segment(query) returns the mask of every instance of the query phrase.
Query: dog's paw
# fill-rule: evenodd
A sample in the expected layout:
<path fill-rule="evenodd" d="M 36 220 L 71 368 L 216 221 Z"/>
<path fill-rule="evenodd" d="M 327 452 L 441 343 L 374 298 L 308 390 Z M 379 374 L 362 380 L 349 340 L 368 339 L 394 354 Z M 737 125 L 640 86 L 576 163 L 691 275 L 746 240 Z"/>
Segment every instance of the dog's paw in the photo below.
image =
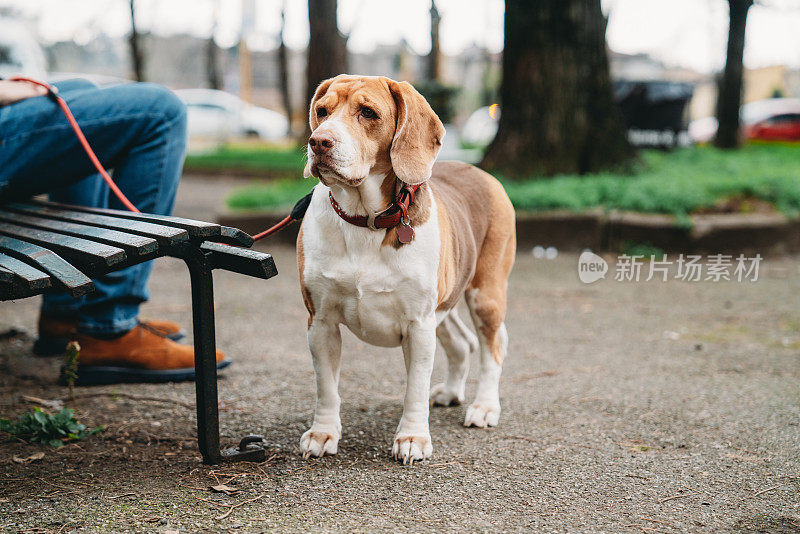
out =
<path fill-rule="evenodd" d="M 499 425 L 501 409 L 499 404 L 479 403 L 476 402 L 470 405 L 467 410 L 464 422 L 464 427 L 474 427 L 485 428 Z"/>
<path fill-rule="evenodd" d="M 432 387 L 430 397 L 434 406 L 456 406 L 461 404 L 464 401 L 463 392 L 460 396 L 459 393 L 449 389 L 445 383 L 441 383 Z"/>
<path fill-rule="evenodd" d="M 329 432 L 316 430 L 312 427 L 301 436 L 300 443 L 300 448 L 304 459 L 311 457 L 321 457 L 325 455 L 333 455 L 337 453 L 338 447 L 339 435 Z"/>
<path fill-rule="evenodd" d="M 403 462 L 404 465 L 408 464 L 412 466 L 415 461 L 419 461 L 430 458 L 433 450 L 430 434 L 422 436 L 410 435 L 398 435 L 395 437 L 392 449 L 392 453 L 395 459 Z"/>

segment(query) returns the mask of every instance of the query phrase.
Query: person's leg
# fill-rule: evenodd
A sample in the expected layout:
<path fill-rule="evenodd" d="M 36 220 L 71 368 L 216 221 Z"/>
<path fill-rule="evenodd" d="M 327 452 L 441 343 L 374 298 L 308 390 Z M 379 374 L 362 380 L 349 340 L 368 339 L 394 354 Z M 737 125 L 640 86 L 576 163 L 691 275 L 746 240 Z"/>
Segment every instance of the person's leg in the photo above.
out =
<path fill-rule="evenodd" d="M 66 292 L 52 292 L 43 294 L 41 310 L 38 326 L 39 335 L 34 344 L 34 353 L 44 356 L 63 352 L 65 345 L 76 329 L 78 312 L 84 301 L 83 297 L 74 298 Z M 94 207 L 106 207 L 108 190 L 99 174 L 96 173 L 76 183 L 50 191 L 49 196 L 50 201 Z M 60 95 L 73 94 L 78 91 L 96 90 L 97 86 L 88 80 L 77 78 L 54 83 Z"/>
<path fill-rule="evenodd" d="M 186 118 L 184 105 L 168 90 L 152 84 L 130 84 L 102 89 L 80 86 L 58 87 L 103 165 L 115 168 L 114 179 L 126 196 L 142 211 L 159 214 L 170 214 L 181 171 L 186 141 Z M 94 170 L 66 121 L 52 102 L 41 96 L 10 107 L 15 114 L 4 113 L 0 120 L 0 129 L 12 132 L 0 147 L 0 161 L 6 160 L 0 181 L 5 183 L 0 196 L 21 197 L 73 183 L 90 174 Z M 110 336 L 125 333 L 136 325 L 139 304 L 147 299 L 146 283 L 152 264 L 146 263 L 96 279 L 96 291 L 85 298 L 79 312 L 79 330 L 88 334 Z M 101 198 L 91 181 L 68 187 L 56 198 L 80 204 L 96 205 Z M 125 209 L 115 197 L 108 201 L 108 207 Z M 48 303 L 54 310 L 59 298 Z M 3 122 L 10 123 L 5 129 Z"/>
<path fill-rule="evenodd" d="M 92 207 L 106 207 L 109 191 L 99 174 L 95 174 L 73 185 L 56 189 L 50 192 L 49 199 L 55 202 Z M 41 309 L 42 316 L 52 320 L 73 322 L 77 320 L 79 310 L 85 299 L 83 296 L 76 298 L 65 292 L 53 292 L 44 294 Z M 55 341 L 54 346 L 59 344 Z"/>
<path fill-rule="evenodd" d="M 171 215 L 184 160 L 186 145 L 186 117 L 183 104 L 171 93 L 157 86 L 137 84 L 135 92 L 121 91 L 155 112 L 158 120 L 153 121 L 142 131 L 139 142 L 130 150 L 125 158 L 114 170 L 114 180 L 132 203 L 143 212 L 165 215 Z M 96 290 L 85 298 L 78 315 L 78 330 L 89 335 L 112 337 L 127 332 L 137 324 L 140 304 L 149 299 L 147 284 L 154 263 L 147 262 L 94 279 Z M 106 194 L 107 207 L 114 209 L 126 209 L 115 196 Z"/>
<path fill-rule="evenodd" d="M 116 181 L 134 203 L 134 197 L 139 197 L 140 209 L 147 211 L 171 204 L 163 199 L 174 192 L 181 167 L 185 142 L 185 109 L 179 99 L 166 89 L 152 84 L 128 84 L 100 89 L 78 86 L 61 91 L 94 150 L 106 168 L 117 168 Z M 0 199 L 21 198 L 73 184 L 96 172 L 58 106 L 47 97 L 35 97 L 0 109 Z M 145 170 L 153 170 L 152 176 L 139 174 Z M 122 171 L 134 169 L 133 173 Z"/>
<path fill-rule="evenodd" d="M 184 157 L 186 138 L 186 117 L 184 104 L 166 89 L 150 84 L 131 84 L 96 90 L 79 88 L 62 92 L 102 164 L 114 170 L 114 179 L 132 203 L 145 212 L 167 215 L 171 212 Z M 191 379 L 194 375 L 194 356 L 192 347 L 175 344 L 164 331 L 150 323 L 137 325 L 139 304 L 147 298 L 146 282 L 151 268 L 148 263 L 95 279 L 96 291 L 86 296 L 79 309 L 76 339 L 82 347 L 78 384 L 89 385 L 134 381 L 150 382 Z M 72 185 L 94 173 L 93 168 L 59 110 L 48 99 L 40 97 L 0 109 L 0 200 L 17 198 L 70 185 L 63 193 L 66 200 L 79 203 L 92 196 L 80 185 Z M 218 369 L 231 363 L 217 352 Z M 114 197 L 107 197 L 108 207 L 122 208 Z M 80 198 L 67 198 L 75 194 Z"/>

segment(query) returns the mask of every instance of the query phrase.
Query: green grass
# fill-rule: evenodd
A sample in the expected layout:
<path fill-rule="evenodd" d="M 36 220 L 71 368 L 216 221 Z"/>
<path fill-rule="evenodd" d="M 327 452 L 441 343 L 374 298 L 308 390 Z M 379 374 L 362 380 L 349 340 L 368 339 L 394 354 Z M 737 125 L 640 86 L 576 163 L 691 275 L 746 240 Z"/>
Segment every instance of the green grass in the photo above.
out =
<path fill-rule="evenodd" d="M 227 198 L 228 207 L 235 210 L 252 210 L 282 208 L 290 208 L 301 198 L 311 191 L 312 187 L 318 182 L 316 178 L 308 179 L 279 179 L 268 183 L 256 182 L 245 187 L 234 190 Z"/>
<path fill-rule="evenodd" d="M 505 177 L 501 179 L 515 207 L 521 211 L 541 211 L 562 209 L 579 212 L 595 208 L 674 215 L 680 219 L 697 210 L 710 208 L 727 199 L 735 198 L 758 199 L 771 203 L 778 211 L 793 217 L 800 213 L 800 147 L 796 145 L 749 145 L 737 151 L 722 151 L 709 147 L 689 148 L 668 152 L 650 150 L 641 152 L 640 160 L 629 174 L 609 172 L 586 176 L 562 175 L 546 179 L 515 180 Z M 227 200 L 229 207 L 236 210 L 287 208 L 309 191 L 315 182 L 297 179 L 285 179 L 267 183 L 255 183 L 235 191 Z"/>
<path fill-rule="evenodd" d="M 186 157 L 185 167 L 187 171 L 226 172 L 234 173 L 241 172 L 262 174 L 272 176 L 302 177 L 302 173 L 306 160 L 305 150 L 295 146 L 285 146 L 277 147 L 266 145 L 230 145 L 208 153 L 191 154 Z"/>

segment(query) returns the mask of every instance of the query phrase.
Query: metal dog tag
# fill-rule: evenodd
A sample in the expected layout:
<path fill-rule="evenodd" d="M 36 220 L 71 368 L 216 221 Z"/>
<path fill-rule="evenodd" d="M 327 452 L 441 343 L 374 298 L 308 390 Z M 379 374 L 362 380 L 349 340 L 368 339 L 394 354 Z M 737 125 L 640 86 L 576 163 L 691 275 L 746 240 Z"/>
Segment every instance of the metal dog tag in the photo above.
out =
<path fill-rule="evenodd" d="M 400 243 L 407 244 L 411 242 L 415 238 L 415 233 L 413 229 L 410 225 L 403 221 L 397 228 L 397 233 L 398 239 Z"/>

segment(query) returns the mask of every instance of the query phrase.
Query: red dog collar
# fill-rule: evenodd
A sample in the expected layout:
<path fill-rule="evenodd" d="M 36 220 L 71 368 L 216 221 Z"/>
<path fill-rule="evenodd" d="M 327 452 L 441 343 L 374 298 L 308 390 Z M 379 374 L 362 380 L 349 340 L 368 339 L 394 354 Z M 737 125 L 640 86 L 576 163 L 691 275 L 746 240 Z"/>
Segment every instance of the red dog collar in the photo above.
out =
<path fill-rule="evenodd" d="M 413 230 L 410 226 L 407 211 L 409 206 L 413 201 L 417 192 L 422 184 L 414 185 L 404 184 L 398 193 L 397 200 L 384 210 L 369 216 L 347 214 L 336 201 L 331 192 L 329 192 L 329 198 L 334 211 L 345 221 L 356 226 L 368 228 L 375 230 L 393 228 L 399 225 L 398 236 L 400 242 L 407 243 L 414 239 Z"/>

